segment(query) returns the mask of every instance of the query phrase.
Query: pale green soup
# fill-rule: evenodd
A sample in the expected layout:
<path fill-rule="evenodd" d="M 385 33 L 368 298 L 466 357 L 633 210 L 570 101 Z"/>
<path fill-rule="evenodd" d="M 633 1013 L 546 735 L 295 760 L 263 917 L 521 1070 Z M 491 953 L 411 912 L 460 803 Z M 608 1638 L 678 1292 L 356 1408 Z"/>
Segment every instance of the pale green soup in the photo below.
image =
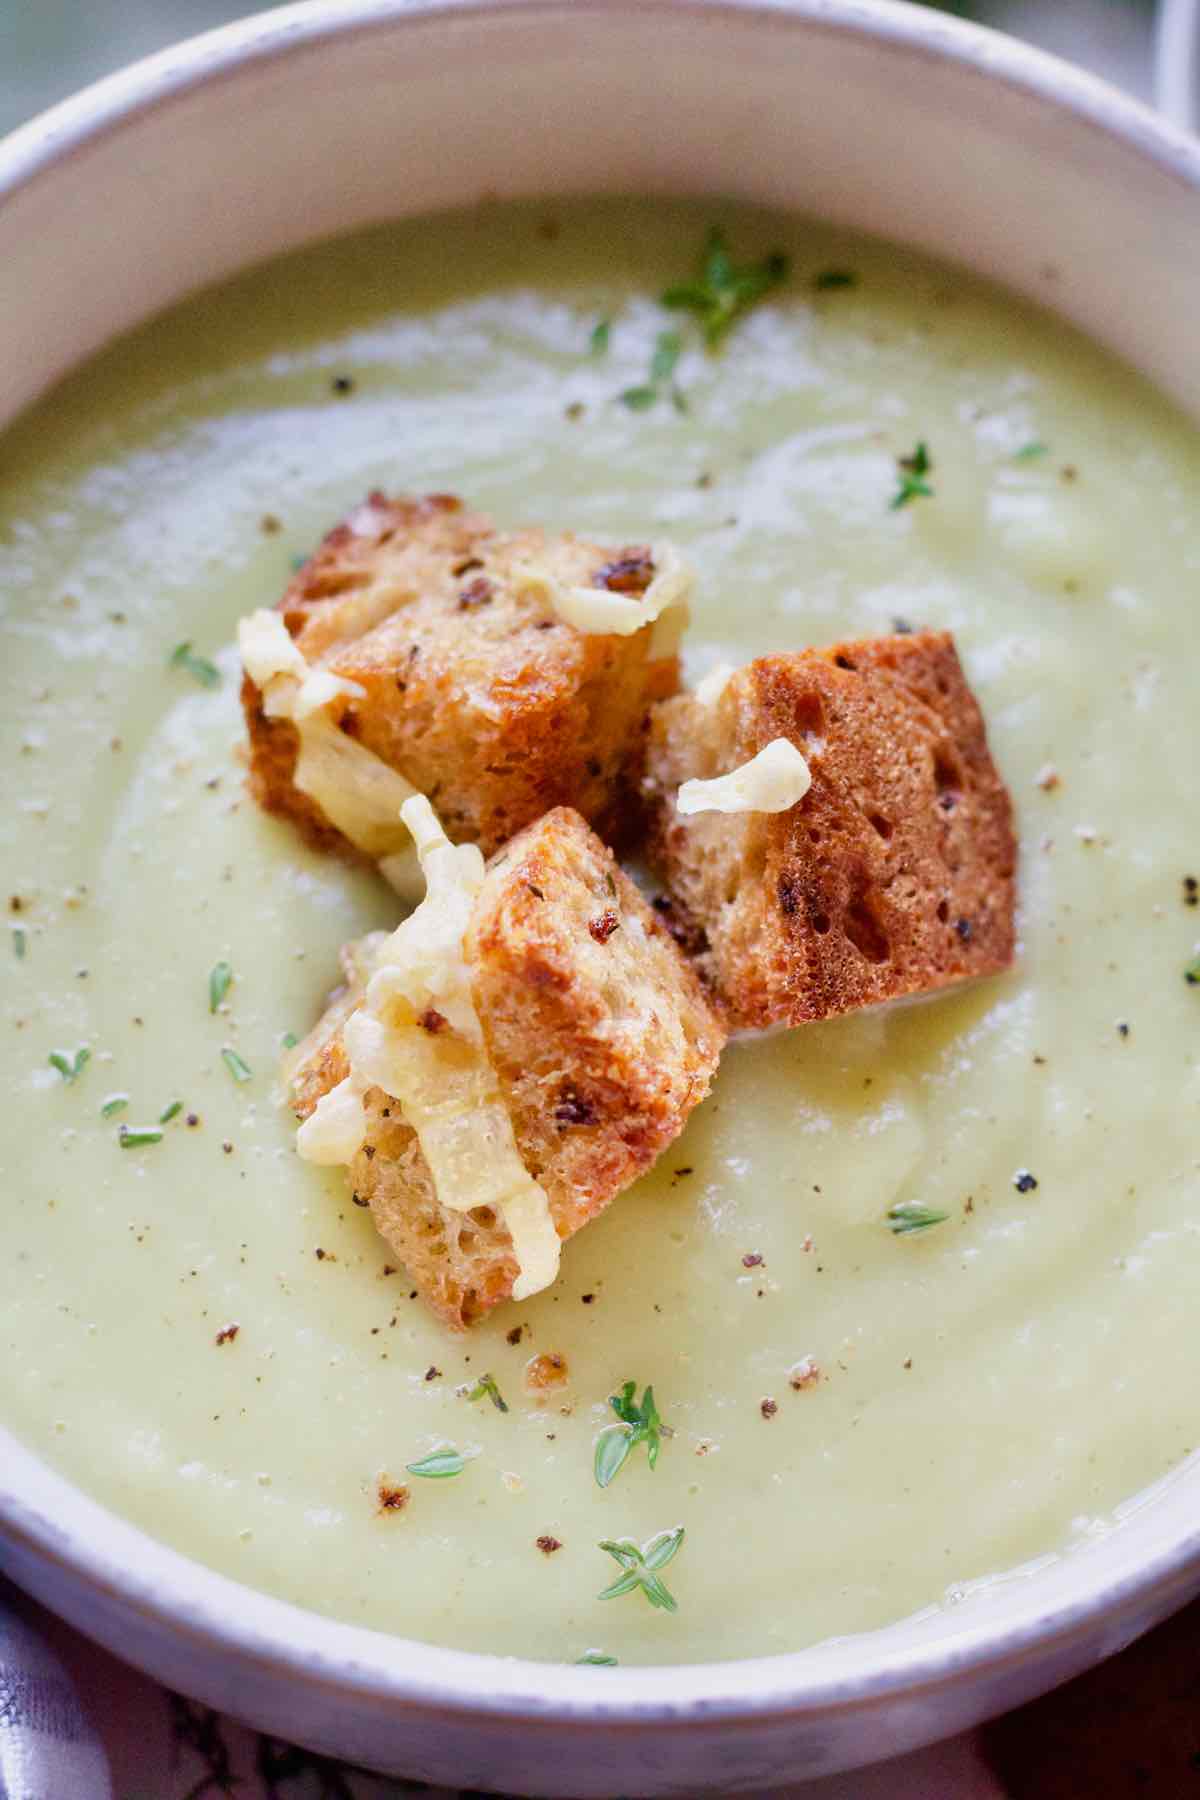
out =
<path fill-rule="evenodd" d="M 3 858 L 11 909 L 3 1024 L 5 1172 L 0 1270 L 0 1419 L 116 1512 L 226 1573 L 335 1616 L 439 1643 L 569 1661 L 595 1645 L 628 1662 L 758 1655 L 881 1625 L 1104 1526 L 1119 1502 L 1175 1465 L 1197 1441 L 1196 1293 L 1200 1280 L 1200 989 L 1184 980 L 1200 931 L 1183 879 L 1200 868 L 1194 737 L 1200 458 L 1194 433 L 1139 381 L 1047 317 L 902 251 L 735 208 L 593 203 L 554 209 L 495 209 L 390 228 L 293 257 L 191 301 L 98 359 L 1 440 Z M 457 491 L 506 523 L 542 522 L 610 541 L 674 538 L 700 570 L 687 667 L 917 622 L 954 629 L 1015 799 L 1022 839 L 1020 960 L 1013 975 L 928 1003 L 730 1047 L 713 1093 L 659 1167 L 567 1248 L 556 1288 L 458 1338 L 430 1318 L 337 1175 L 300 1164 L 276 1079 L 282 1036 L 307 1030 L 334 981 L 340 941 L 398 916 L 382 884 L 310 853 L 242 796 L 234 622 L 279 595 L 294 559 L 373 486 Z M 743 259 L 790 250 L 793 277 L 708 357 L 689 330 L 672 397 L 639 412 L 618 397 L 646 379 L 666 282 L 689 275 L 714 218 Z M 672 1433 L 653 1472 L 640 1449 L 606 1491 L 592 1477 L 593 1442 L 622 1379 L 650 1382 Z M 597 1595 L 618 1571 L 598 1541 L 683 1524 L 688 1537 L 666 1574 L 679 1612 Z M 404 1467 L 444 1440 L 479 1454 L 452 1480 L 407 1478 Z M 935 493 L 893 511 L 897 464 L 925 441 Z M 563 1355 L 569 1384 L 538 1402 L 522 1380 L 530 1356 Z M 894 1237 L 883 1215 L 905 1199 L 950 1215 L 921 1235 Z M 212 689 L 168 658 L 186 640 L 221 669 Z M 150 1127 L 178 1099 L 160 1142 L 122 1149 L 117 1126 Z M 456 1391 L 485 1370 L 494 1374 L 509 1411 Z M 226 958 L 235 978 L 220 1012 L 209 1012 L 208 972 Z M 379 1480 L 408 1481 L 408 1507 L 380 1513 Z M 69 1082 L 47 1060 L 87 1045 L 91 1061 Z M 808 1357 L 823 1378 L 796 1390 L 788 1373 Z"/>

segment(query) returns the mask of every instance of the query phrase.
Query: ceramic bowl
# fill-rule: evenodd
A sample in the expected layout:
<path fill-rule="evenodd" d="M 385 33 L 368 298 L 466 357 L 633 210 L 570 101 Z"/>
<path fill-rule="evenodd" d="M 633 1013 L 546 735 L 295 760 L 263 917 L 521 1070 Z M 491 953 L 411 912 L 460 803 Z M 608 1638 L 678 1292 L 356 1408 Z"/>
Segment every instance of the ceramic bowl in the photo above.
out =
<path fill-rule="evenodd" d="M 293 245 L 377 220 L 500 195 L 552 195 L 600 190 L 729 195 L 812 212 L 949 257 L 1040 301 L 1139 366 L 1186 406 L 1200 410 L 1194 312 L 1200 285 L 1200 155 L 1195 145 L 1116 92 L 1064 64 L 930 10 L 864 0 L 313 0 L 212 33 L 105 81 L 26 127 L 0 147 L 0 424 L 95 348 L 189 290 Z M 1121 1646 L 1200 1588 L 1200 1471 L 1167 1482 L 1109 1535 L 948 1608 L 878 1633 L 758 1661 L 638 1670 L 547 1666 L 436 1649 L 331 1621 L 256 1593 L 172 1552 L 96 1506 L 0 1430 L 0 1567 L 70 1621 L 167 1683 L 278 1734 L 372 1766 L 449 1785 L 546 1795 L 683 1794 L 771 1785 L 868 1762 L 959 1730 L 1067 1678 Z"/>
<path fill-rule="evenodd" d="M 1177 125 L 1195 131 L 1200 127 L 1200 0 L 1160 0 L 1155 38 L 1155 92 L 1158 103 L 1167 117 Z"/>

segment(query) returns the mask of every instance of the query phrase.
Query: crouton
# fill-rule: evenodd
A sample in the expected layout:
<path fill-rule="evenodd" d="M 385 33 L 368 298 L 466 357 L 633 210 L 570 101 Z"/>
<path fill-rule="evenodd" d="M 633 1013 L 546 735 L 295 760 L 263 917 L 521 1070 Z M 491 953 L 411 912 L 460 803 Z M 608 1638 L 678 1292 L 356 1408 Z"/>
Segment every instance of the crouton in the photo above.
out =
<path fill-rule="evenodd" d="M 672 925 L 718 994 L 730 1025 L 751 1029 L 816 1020 L 1005 970 L 1013 959 L 1016 850 L 1009 797 L 988 750 L 985 727 L 949 634 L 928 631 L 762 657 L 700 693 L 670 698 L 653 709 L 647 783 L 653 797 L 650 860 L 667 884 Z M 724 775 L 782 737 L 807 759 L 812 784 L 786 811 L 680 814 L 675 797 L 683 781 Z"/>
<path fill-rule="evenodd" d="M 453 839 L 491 852 L 553 805 L 570 804 L 615 840 L 635 821 L 650 702 L 677 691 L 679 666 L 670 631 L 636 626 L 636 613 L 610 631 L 565 623 L 552 594 L 594 589 L 625 613 L 642 602 L 660 569 L 647 547 L 605 548 L 567 534 L 552 536 L 534 529 L 504 533 L 450 495 L 391 500 L 376 492 L 333 530 L 292 581 L 277 608 L 297 649 L 310 666 L 358 687 L 337 692 L 329 717 L 351 738 L 432 800 Z M 290 817 L 313 844 L 355 857 L 357 849 L 295 780 L 299 735 L 292 718 L 271 716 L 260 689 L 247 673 L 241 692 L 250 739 L 249 787 L 267 811 Z"/>
<path fill-rule="evenodd" d="M 473 1002 L 522 1162 L 544 1191 L 559 1240 L 569 1238 L 656 1160 L 709 1089 L 725 1034 L 685 956 L 607 849 L 575 811 L 558 807 L 525 830 L 490 860 L 463 942 Z M 355 1200 L 366 1205 L 428 1304 L 453 1328 L 465 1328 L 511 1295 L 519 1270 L 509 1235 L 493 1209 L 456 1210 L 439 1200 L 422 1149 L 396 1101 L 377 1086 L 362 1094 L 367 1134 L 348 1167 Z M 372 948 L 346 956 L 347 987 L 300 1050 L 289 1081 L 294 1111 L 305 1120 L 350 1071 L 343 1032 L 362 996 Z M 452 1029 L 436 1011 L 417 1020 L 422 1029 L 438 1033 Z"/>

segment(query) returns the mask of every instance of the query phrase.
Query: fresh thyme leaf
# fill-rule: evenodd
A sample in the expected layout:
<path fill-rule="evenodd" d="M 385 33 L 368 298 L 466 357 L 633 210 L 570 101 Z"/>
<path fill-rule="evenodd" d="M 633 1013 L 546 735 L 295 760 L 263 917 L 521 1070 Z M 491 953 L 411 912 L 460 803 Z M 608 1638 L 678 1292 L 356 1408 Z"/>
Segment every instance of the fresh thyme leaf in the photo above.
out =
<path fill-rule="evenodd" d="M 832 268 L 817 273 L 813 279 L 813 287 L 818 291 L 831 291 L 856 287 L 859 277 L 854 271 Z"/>
<path fill-rule="evenodd" d="M 165 1135 L 160 1127 L 130 1127 L 123 1124 L 118 1127 L 118 1143 L 123 1149 L 135 1148 L 160 1142 Z"/>
<path fill-rule="evenodd" d="M 659 1532 L 643 1546 L 643 1558 L 644 1566 L 652 1570 L 660 1569 L 672 1560 L 682 1544 L 685 1534 L 683 1525 Z"/>
<path fill-rule="evenodd" d="M 57 1071 L 65 1082 L 72 1083 L 80 1076 L 90 1059 L 91 1053 L 89 1048 L 83 1046 L 76 1051 L 73 1058 L 57 1050 L 49 1054 L 48 1061 Z"/>
<path fill-rule="evenodd" d="M 657 1571 L 666 1566 L 674 1557 L 684 1541 L 685 1531 L 683 1525 L 658 1532 L 640 1547 L 630 1538 L 600 1541 L 599 1547 L 617 1561 L 623 1571 L 598 1597 L 605 1600 L 640 1589 L 649 1603 L 656 1608 L 671 1612 L 677 1611 L 677 1602 Z"/>
<path fill-rule="evenodd" d="M 106 1119 L 123 1110 L 129 1104 L 129 1096 L 124 1093 L 114 1093 L 107 1098 L 100 1107 L 100 1116 Z"/>
<path fill-rule="evenodd" d="M 211 688 L 219 684 L 220 674 L 216 665 L 206 658 L 194 653 L 190 639 L 176 646 L 168 660 L 168 667 L 183 669 L 203 686 Z"/>
<path fill-rule="evenodd" d="M 790 265 L 787 257 L 780 252 L 773 252 L 757 264 L 739 267 L 732 261 L 722 232 L 714 228 L 710 233 L 704 250 L 700 278 L 671 285 L 661 294 L 661 304 L 671 310 L 683 310 L 692 313 L 700 324 L 707 348 L 716 350 L 737 320 L 754 304 L 786 279 Z"/>
<path fill-rule="evenodd" d="M 617 1597 L 636 1591 L 642 1587 L 642 1575 L 635 1569 L 630 1570 L 618 1577 L 596 1597 L 602 1600 Z M 608 1548 L 605 1544 L 601 1548 Z"/>
<path fill-rule="evenodd" d="M 183 1109 L 183 1102 L 174 1099 L 162 1112 L 159 1117 L 159 1125 L 165 1125 L 175 1118 Z"/>
<path fill-rule="evenodd" d="M 933 464 L 925 441 L 919 441 L 911 455 L 897 458 L 899 487 L 890 504 L 890 510 L 896 510 L 904 506 L 917 496 L 933 497 L 934 491 L 925 478 L 932 470 Z"/>
<path fill-rule="evenodd" d="M 290 566 L 293 573 L 297 573 L 304 568 L 310 559 L 307 554 L 295 554 L 290 559 Z"/>
<path fill-rule="evenodd" d="M 502 1396 L 495 1380 L 491 1373 L 485 1372 L 465 1396 L 469 1401 L 474 1402 L 486 1397 L 490 1398 L 495 1408 L 504 1414 L 510 1409 Z"/>
<path fill-rule="evenodd" d="M 668 380 L 673 374 L 683 350 L 682 336 L 677 331 L 665 331 L 658 334 L 650 367 L 650 380 L 655 383 Z"/>
<path fill-rule="evenodd" d="M 1186 983 L 1193 986 L 1200 985 L 1200 955 L 1196 955 L 1184 969 L 1184 978 Z"/>
<path fill-rule="evenodd" d="M 252 1079 L 252 1071 L 234 1048 L 227 1046 L 222 1048 L 221 1055 L 231 1076 L 235 1082 L 242 1083 Z"/>
<path fill-rule="evenodd" d="M 17 960 L 24 960 L 27 950 L 27 933 L 24 927 L 16 924 L 12 929 L 12 941 L 14 954 Z"/>
<path fill-rule="evenodd" d="M 947 1213 L 929 1208 L 919 1202 L 907 1201 L 894 1204 L 887 1211 L 886 1222 L 895 1235 L 905 1235 L 924 1231 L 945 1221 L 949 1217 Z"/>
<path fill-rule="evenodd" d="M 446 1445 L 407 1465 L 407 1472 L 418 1477 L 434 1479 L 444 1479 L 460 1475 L 466 1467 L 467 1458 L 452 1445 Z"/>
<path fill-rule="evenodd" d="M 576 1666 L 618 1666 L 618 1658 L 597 1649 L 590 1649 L 576 1660 Z"/>
<path fill-rule="evenodd" d="M 653 407 L 658 397 L 657 388 L 647 385 L 642 385 L 623 390 L 620 396 L 622 403 L 632 411 L 645 411 Z"/>
<path fill-rule="evenodd" d="M 596 1482 L 602 1488 L 608 1487 L 623 1465 L 632 1450 L 635 1439 L 633 1429 L 627 1425 L 613 1425 L 606 1428 L 598 1435 L 595 1448 L 594 1471 Z"/>
<path fill-rule="evenodd" d="M 642 1590 L 651 1605 L 673 1613 L 678 1610 L 677 1602 L 673 1595 L 659 1576 L 654 1573 L 642 1578 Z"/>
<path fill-rule="evenodd" d="M 233 980 L 233 970 L 229 961 L 219 960 L 210 972 L 208 985 L 210 1014 L 215 1014 L 227 995 Z"/>
<path fill-rule="evenodd" d="M 299 1040 L 296 1034 L 292 1031 L 288 1031 L 283 1034 L 281 1042 L 284 1049 L 292 1049 L 298 1044 Z"/>
<path fill-rule="evenodd" d="M 647 1384 L 640 1403 L 635 1400 L 636 1382 L 629 1380 L 623 1383 L 620 1394 L 609 1396 L 609 1403 L 621 1424 L 605 1428 L 597 1437 L 594 1464 L 595 1481 L 603 1488 L 609 1485 L 638 1443 L 646 1442 L 649 1466 L 653 1469 L 656 1465 L 663 1435 L 670 1435 L 657 1410 L 652 1387 Z"/>
<path fill-rule="evenodd" d="M 611 334 L 611 319 L 604 317 L 596 322 L 592 329 L 589 339 L 589 349 L 591 354 L 596 357 L 604 356 L 609 349 Z"/>
<path fill-rule="evenodd" d="M 1013 460 L 1020 462 L 1035 460 L 1049 453 L 1049 445 L 1039 440 L 1033 440 L 1023 445 L 1013 453 Z"/>

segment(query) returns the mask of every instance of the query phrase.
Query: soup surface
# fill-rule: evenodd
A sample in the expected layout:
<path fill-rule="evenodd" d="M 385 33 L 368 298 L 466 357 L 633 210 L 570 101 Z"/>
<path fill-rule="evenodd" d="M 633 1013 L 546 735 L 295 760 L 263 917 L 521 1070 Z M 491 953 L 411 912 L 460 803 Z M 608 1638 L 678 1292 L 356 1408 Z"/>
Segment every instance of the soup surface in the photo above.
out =
<path fill-rule="evenodd" d="M 594 1645 L 624 1662 L 749 1657 L 879 1626 L 1092 1532 L 1195 1445 L 1200 1373 L 1190 1347 L 1200 1273 L 1200 990 L 1183 979 L 1200 931 L 1184 878 L 1200 871 L 1194 749 L 1200 458 L 1194 433 L 1137 379 L 1056 323 L 907 252 L 738 208 L 601 203 L 482 211 L 381 230 L 283 260 L 190 302 L 106 353 L 0 440 L 2 843 L 12 930 L 4 1000 L 0 1420 L 119 1514 L 232 1576 L 333 1615 L 438 1643 L 569 1661 Z M 1023 853 L 1020 962 L 1012 976 L 929 1002 L 731 1046 L 709 1099 L 655 1170 L 568 1247 L 557 1287 L 457 1338 L 429 1317 L 338 1174 L 300 1164 L 277 1076 L 282 1039 L 308 1029 L 335 979 L 339 943 L 400 916 L 383 884 L 311 853 L 242 796 L 234 624 L 274 599 L 319 533 L 372 488 L 454 491 L 506 522 L 571 527 L 606 541 L 675 539 L 700 571 L 687 669 L 909 623 L 953 628 L 1016 803 Z M 790 251 L 792 278 L 740 321 L 716 356 L 656 296 L 691 273 L 714 221 L 741 262 Z M 591 1470 L 610 1395 L 628 1378 L 651 1384 L 671 1434 L 653 1472 L 640 1449 L 604 1491 Z M 665 1574 L 679 1612 L 597 1595 L 619 1571 L 599 1541 L 685 1525 L 687 1537 Z M 626 404 L 669 328 L 685 349 L 653 404 Z M 932 492 L 893 509 L 900 459 L 927 445 Z M 454 1479 L 413 1478 L 405 1466 L 448 1441 L 470 1457 Z M 895 1237 L 884 1214 L 903 1200 L 949 1214 L 936 1228 Z M 525 1365 L 545 1353 L 565 1359 L 566 1385 L 531 1394 Z M 459 1391 L 488 1371 L 509 1410 Z M 209 971 L 228 961 L 229 994 L 210 1011 Z M 404 1483 L 408 1505 L 381 1508 L 381 1487 Z M 119 1143 L 121 1123 L 162 1137 Z"/>

